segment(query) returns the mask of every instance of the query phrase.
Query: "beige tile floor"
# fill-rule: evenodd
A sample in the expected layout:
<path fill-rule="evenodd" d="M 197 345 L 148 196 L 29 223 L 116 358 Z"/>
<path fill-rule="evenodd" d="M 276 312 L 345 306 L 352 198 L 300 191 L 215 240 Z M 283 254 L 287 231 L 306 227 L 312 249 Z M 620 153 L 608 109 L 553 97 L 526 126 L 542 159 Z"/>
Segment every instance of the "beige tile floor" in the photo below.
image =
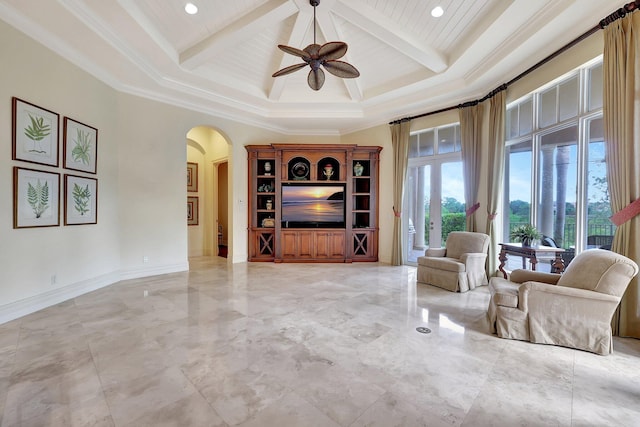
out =
<path fill-rule="evenodd" d="M 485 287 L 461 295 L 415 283 L 415 268 L 380 264 L 286 264 L 256 263 L 228 266 L 223 258 L 191 259 L 192 271 L 122 282 L 0 326 L 0 410 L 3 426 L 507 426 L 640 426 L 640 339 L 615 339 L 613 354 L 605 357 L 570 349 L 500 339 L 489 334 L 485 314 L 489 296 Z M 418 326 L 431 328 L 432 334 L 417 334 Z"/>

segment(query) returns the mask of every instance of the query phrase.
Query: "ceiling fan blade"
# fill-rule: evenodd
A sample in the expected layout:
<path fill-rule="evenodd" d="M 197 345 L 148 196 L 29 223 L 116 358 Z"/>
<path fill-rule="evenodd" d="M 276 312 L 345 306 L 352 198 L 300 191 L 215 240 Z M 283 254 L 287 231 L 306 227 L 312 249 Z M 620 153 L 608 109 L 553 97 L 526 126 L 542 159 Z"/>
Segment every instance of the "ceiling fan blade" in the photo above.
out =
<path fill-rule="evenodd" d="M 355 78 L 360 76 L 359 71 L 355 67 L 348 63 L 343 61 L 331 60 L 333 61 L 326 61 L 323 65 L 327 71 L 334 75 L 338 77 L 345 78 Z"/>
<path fill-rule="evenodd" d="M 308 75 L 308 81 L 309 87 L 316 91 L 322 88 L 325 81 L 325 76 L 323 70 L 319 68 L 315 70 L 313 68 Z"/>
<path fill-rule="evenodd" d="M 348 47 L 346 43 L 337 41 L 339 42 L 330 42 L 325 44 L 320 47 L 318 54 L 320 58 L 327 60 L 334 60 L 338 59 L 342 57 L 346 54 Z"/>
<path fill-rule="evenodd" d="M 310 54 L 302 50 L 292 47 L 284 45 L 278 45 L 278 48 L 286 53 L 288 53 L 292 55 L 297 56 L 306 60 L 310 59 Z"/>
<path fill-rule="evenodd" d="M 319 51 L 321 47 L 321 45 L 315 44 L 311 44 L 306 47 L 302 50 L 305 52 L 312 58 L 318 59 L 319 55 Z"/>
<path fill-rule="evenodd" d="M 295 64 L 284 68 L 276 72 L 272 75 L 272 77 L 276 77 L 284 75 L 289 74 L 307 66 L 309 64 L 305 63 L 298 63 L 300 64 Z"/>

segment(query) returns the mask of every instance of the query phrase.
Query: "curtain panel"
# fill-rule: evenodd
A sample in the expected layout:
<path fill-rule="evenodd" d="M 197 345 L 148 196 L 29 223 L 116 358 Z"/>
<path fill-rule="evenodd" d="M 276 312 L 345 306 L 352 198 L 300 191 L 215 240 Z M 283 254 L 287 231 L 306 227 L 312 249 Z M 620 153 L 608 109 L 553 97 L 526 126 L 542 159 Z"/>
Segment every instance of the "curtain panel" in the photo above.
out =
<path fill-rule="evenodd" d="M 497 217 L 499 209 L 499 204 L 503 188 L 503 180 L 505 164 L 504 155 L 505 151 L 506 115 L 506 90 L 499 90 L 490 100 L 489 125 L 488 168 L 487 197 L 487 211 L 486 232 L 490 237 L 490 241 L 486 267 L 486 272 L 489 277 L 495 275 L 498 267 L 498 242 L 500 239 L 500 231 L 496 226 L 495 218 Z"/>
<path fill-rule="evenodd" d="M 603 99 L 604 135 L 606 143 L 607 175 L 612 211 L 614 215 L 634 201 L 640 199 L 640 24 L 640 13 L 632 13 L 611 23 L 604 30 L 605 43 L 603 65 Z M 631 282 L 624 295 L 612 323 L 614 335 L 640 338 L 640 293 L 637 275 Z M 636 216 L 618 225 L 613 239 L 612 250 L 633 259 L 636 263 L 640 263 L 640 216 Z"/>
<path fill-rule="evenodd" d="M 402 212 L 404 192 L 404 187 L 407 173 L 410 127 L 410 122 L 407 121 L 399 123 L 393 124 L 391 130 L 393 157 L 393 204 L 394 221 L 392 242 L 391 265 L 403 265 L 406 259 L 406 245 L 404 241 L 404 235 L 402 231 Z"/>
<path fill-rule="evenodd" d="M 478 199 L 481 165 L 481 148 L 483 105 L 479 103 L 478 104 L 469 106 L 464 106 L 459 109 L 461 143 L 463 166 L 463 177 L 466 208 L 466 231 L 476 232 L 478 229 L 475 213 L 480 206 Z"/>

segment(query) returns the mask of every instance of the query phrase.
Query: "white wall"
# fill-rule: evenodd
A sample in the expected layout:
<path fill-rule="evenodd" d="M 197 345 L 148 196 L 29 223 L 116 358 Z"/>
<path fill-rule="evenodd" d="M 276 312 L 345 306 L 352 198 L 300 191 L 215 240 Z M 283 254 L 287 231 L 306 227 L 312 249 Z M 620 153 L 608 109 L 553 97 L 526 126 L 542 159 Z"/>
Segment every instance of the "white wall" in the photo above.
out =
<path fill-rule="evenodd" d="M 109 87 L 93 78 L 6 24 L 0 20 L 0 126 L 2 130 L 0 164 L 0 276 L 0 306 L 41 295 L 41 301 L 30 300 L 11 306 L 7 312 L 0 311 L 0 322 L 5 318 L 20 315 L 33 304 L 53 304 L 65 299 L 75 292 L 102 286 L 116 280 L 120 262 L 119 242 L 120 222 L 117 172 L 119 167 L 118 99 L 118 95 Z M 53 167 L 11 160 L 11 101 L 12 95 L 58 113 L 61 127 L 63 115 L 98 128 L 97 176 L 99 193 L 97 224 L 23 229 L 13 229 L 13 182 L 12 173 L 15 166 L 59 173 L 61 178 L 61 195 L 63 191 L 63 173 L 84 174 Z M 60 165 L 62 165 L 62 139 L 60 139 Z M 64 209 L 60 209 L 61 225 L 63 221 Z"/>

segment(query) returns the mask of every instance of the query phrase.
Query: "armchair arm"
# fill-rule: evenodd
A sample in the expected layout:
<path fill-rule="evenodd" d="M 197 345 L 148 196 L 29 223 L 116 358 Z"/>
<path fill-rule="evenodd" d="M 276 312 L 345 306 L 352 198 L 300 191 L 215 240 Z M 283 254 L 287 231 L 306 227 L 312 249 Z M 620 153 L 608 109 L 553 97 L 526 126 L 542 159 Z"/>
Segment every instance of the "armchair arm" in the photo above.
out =
<path fill-rule="evenodd" d="M 548 283 L 546 284 L 556 285 L 559 280 L 561 276 L 560 274 L 541 272 L 529 270 L 521 269 L 517 269 L 512 271 L 509 277 L 509 281 L 516 283 L 522 283 L 531 281 L 535 282 Z"/>
<path fill-rule="evenodd" d="M 425 252 L 425 256 L 438 257 L 444 257 L 446 253 L 446 248 L 427 248 Z"/>
<path fill-rule="evenodd" d="M 484 270 L 485 261 L 488 255 L 484 253 L 465 253 L 461 255 L 460 260 L 463 263 L 467 266 L 467 271 L 471 267 L 479 267 Z"/>
<path fill-rule="evenodd" d="M 519 288 L 518 306 L 521 311 L 528 312 L 534 311 L 549 316 L 556 314 L 564 317 L 568 316 L 585 315 L 592 317 L 597 317 L 599 313 L 603 314 L 608 311 L 602 308 L 608 307 L 612 310 L 608 315 L 609 322 L 611 314 L 620 301 L 618 297 L 611 295 L 583 289 L 560 286 L 553 284 L 531 281 L 522 284 Z"/>

